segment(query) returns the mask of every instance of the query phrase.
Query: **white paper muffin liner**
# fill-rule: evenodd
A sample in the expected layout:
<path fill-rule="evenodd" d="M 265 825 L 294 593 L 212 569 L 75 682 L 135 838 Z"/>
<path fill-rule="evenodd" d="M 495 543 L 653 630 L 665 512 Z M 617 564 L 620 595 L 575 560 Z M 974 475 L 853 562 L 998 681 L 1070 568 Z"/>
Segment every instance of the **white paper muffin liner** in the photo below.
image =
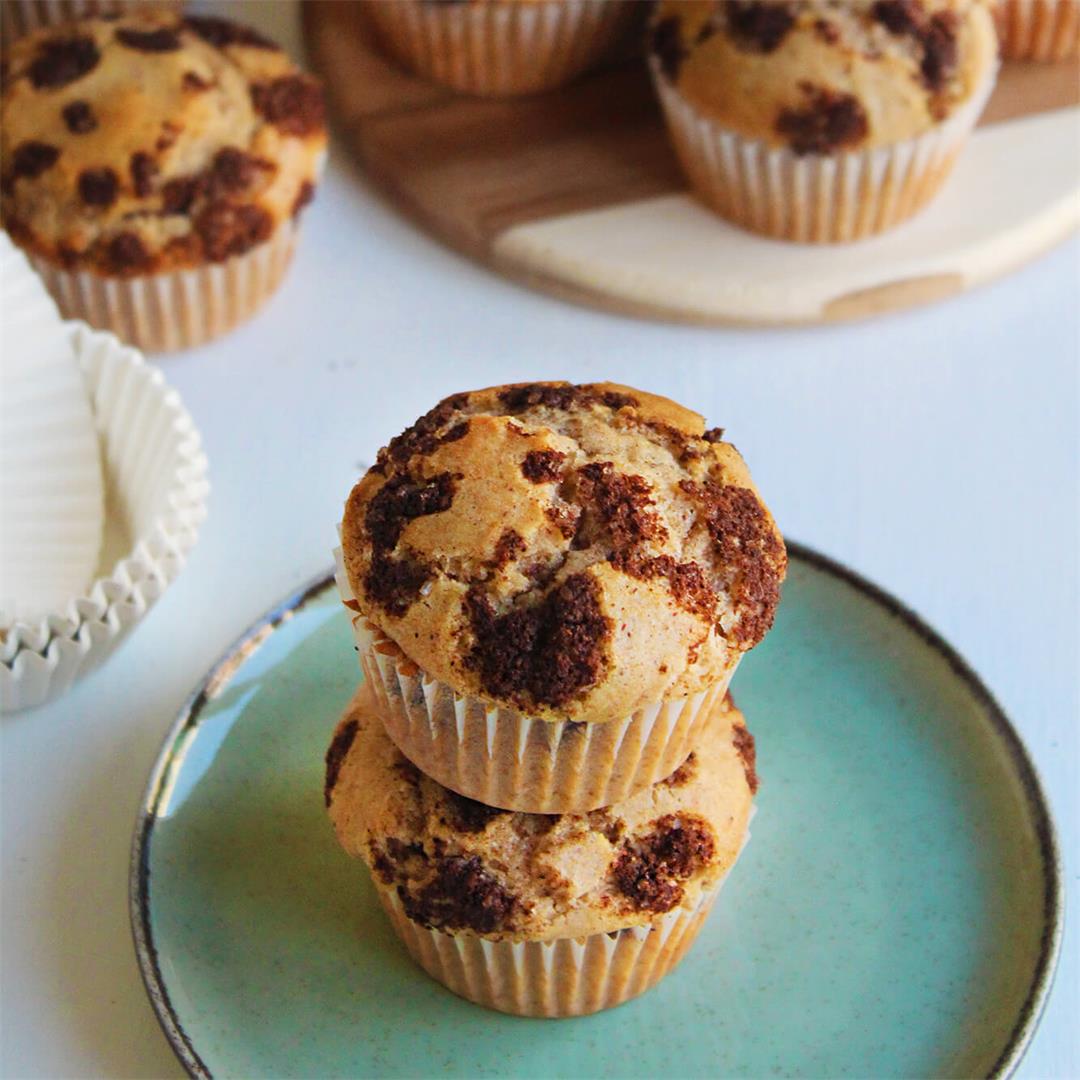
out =
<path fill-rule="evenodd" d="M 997 0 L 995 12 L 1002 55 L 1005 59 L 1056 62 L 1080 58 L 1080 0 Z"/>
<path fill-rule="evenodd" d="M 14 620 L 35 621 L 86 591 L 98 566 L 104 523 L 104 490 L 96 428 L 85 383 L 76 358 L 70 327 L 61 321 L 55 305 L 21 251 L 0 231 L 0 328 L 5 346 L 0 372 L 0 628 Z"/>
<path fill-rule="evenodd" d="M 359 614 L 345 573 L 340 548 L 336 550 L 337 580 L 344 604 L 353 611 L 352 627 L 362 669 L 372 686 L 383 723 L 397 746 L 421 771 L 460 794 L 492 806 L 531 813 L 582 813 L 617 802 L 671 774 L 684 762 L 713 710 L 723 701 L 735 664 L 725 678 L 693 696 L 672 699 L 638 709 L 619 720 L 591 723 L 537 719 L 460 692 L 424 673 L 389 639 Z"/>
<path fill-rule="evenodd" d="M 433 3 L 428 0 L 394 0 L 365 4 L 365 10 L 386 49 L 412 71 L 464 93 L 497 97 L 540 92 L 566 83 L 602 59 L 616 45 L 633 16 L 633 3 L 625 0 L 541 0 L 525 3 Z"/>
<path fill-rule="evenodd" d="M 91 271 L 68 271 L 37 255 L 29 256 L 66 318 L 81 319 L 96 328 L 111 331 L 123 340 L 151 353 L 196 347 L 224 334 L 255 314 L 279 286 L 290 264 L 299 232 L 299 224 L 289 219 L 279 224 L 271 237 L 244 254 L 196 268 L 126 278 L 100 275 Z"/>
<path fill-rule="evenodd" d="M 175 9 L 182 7 L 183 0 L 0 0 L 0 32 L 7 43 L 41 28 L 85 17 L 126 13 L 140 8 Z"/>
<path fill-rule="evenodd" d="M 523 1016 L 553 1018 L 586 1015 L 622 1004 L 652 988 L 681 961 L 700 931 L 721 889 L 722 881 L 702 893 L 692 908 L 676 908 L 649 924 L 614 932 L 546 941 L 508 942 L 491 941 L 466 932 L 452 933 L 426 928 L 409 919 L 396 892 L 376 881 L 377 894 L 394 928 L 416 962 L 433 978 L 456 994 L 483 1007 Z"/>
<path fill-rule="evenodd" d="M 691 105 L 661 72 L 655 58 L 650 56 L 650 68 L 673 143 L 687 177 L 700 198 L 724 218 L 752 232 L 790 241 L 824 243 L 853 241 L 885 231 L 912 216 L 935 195 L 951 171 L 957 156 L 974 128 L 996 82 L 996 65 L 991 65 L 981 86 L 940 125 L 916 138 L 876 149 L 828 154 L 797 155 L 788 147 L 776 148 L 729 131 Z"/>
<path fill-rule="evenodd" d="M 206 513 L 207 464 L 198 432 L 177 394 L 135 349 L 122 346 L 112 335 L 72 323 L 70 330 L 92 402 L 104 467 L 108 513 L 130 539 L 128 553 L 82 597 L 71 601 L 67 608 L 32 624 L 17 622 L 0 630 L 0 711 L 8 712 L 44 703 L 62 694 L 74 680 L 102 664 L 182 569 Z"/>

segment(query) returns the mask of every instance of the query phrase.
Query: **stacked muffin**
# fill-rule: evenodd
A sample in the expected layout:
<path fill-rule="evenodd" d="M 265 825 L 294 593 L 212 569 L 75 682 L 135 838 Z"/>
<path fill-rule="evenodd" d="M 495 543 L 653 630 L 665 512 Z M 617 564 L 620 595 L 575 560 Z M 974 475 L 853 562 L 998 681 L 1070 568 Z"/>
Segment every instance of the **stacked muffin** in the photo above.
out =
<path fill-rule="evenodd" d="M 528 1015 L 575 1015 L 618 1004 L 656 982 L 685 952 L 744 842 L 756 783 L 752 738 L 726 691 L 739 661 L 770 627 L 787 563 L 783 543 L 737 452 L 694 413 L 664 399 L 619 386 L 551 383 L 501 387 L 447 398 L 389 444 L 349 497 L 342 525 L 339 584 L 352 619 L 366 682 L 340 724 L 327 757 L 327 804 L 343 848 L 367 861 L 395 927 L 424 969 L 456 992 L 490 1007 Z"/>

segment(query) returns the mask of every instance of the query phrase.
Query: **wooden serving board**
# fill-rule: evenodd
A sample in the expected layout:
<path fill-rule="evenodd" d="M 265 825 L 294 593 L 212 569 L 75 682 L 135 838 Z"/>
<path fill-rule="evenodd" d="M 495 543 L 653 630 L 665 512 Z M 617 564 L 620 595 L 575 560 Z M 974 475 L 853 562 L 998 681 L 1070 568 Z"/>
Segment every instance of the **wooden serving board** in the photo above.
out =
<path fill-rule="evenodd" d="M 886 235 L 843 247 L 796 245 L 758 237 L 727 224 L 692 198 L 673 152 L 642 60 L 625 59 L 556 92 L 499 102 L 465 97 L 409 74 L 379 51 L 359 4 L 340 0 L 312 0 L 302 5 L 307 44 L 345 138 L 367 172 L 401 210 L 450 246 L 519 281 L 576 301 L 638 315 L 716 324 L 809 323 L 871 315 L 946 297 L 1011 270 L 1066 237 L 1080 222 L 1080 72 L 1077 65 L 1006 64 L 980 126 L 943 192 L 920 216 Z"/>

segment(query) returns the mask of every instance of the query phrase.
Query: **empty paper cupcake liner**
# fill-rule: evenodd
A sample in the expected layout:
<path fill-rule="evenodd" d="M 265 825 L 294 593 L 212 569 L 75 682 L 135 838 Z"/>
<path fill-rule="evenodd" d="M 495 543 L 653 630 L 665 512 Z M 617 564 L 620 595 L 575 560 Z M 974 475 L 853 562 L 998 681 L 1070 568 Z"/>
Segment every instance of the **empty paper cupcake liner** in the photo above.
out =
<path fill-rule="evenodd" d="M 481 1006 L 522 1016 L 555 1018 L 585 1015 L 622 1004 L 653 987 L 679 963 L 697 936 L 719 892 L 720 883 L 702 894 L 692 909 L 676 908 L 649 925 L 572 939 L 559 939 L 543 942 L 495 942 L 467 933 L 454 934 L 423 927 L 408 918 L 396 893 L 377 882 L 377 893 L 396 931 L 417 963 L 432 977 L 454 993 Z"/>
<path fill-rule="evenodd" d="M 7 712 L 41 704 L 60 695 L 79 677 L 96 668 L 112 652 L 176 577 L 194 543 L 206 512 L 207 465 L 197 430 L 174 389 L 133 349 L 122 346 L 113 336 L 76 324 L 71 326 L 76 352 L 90 394 L 103 457 L 108 514 L 130 539 L 126 554 L 80 598 L 73 599 L 65 610 L 33 623 L 17 622 L 0 629 L 0 711 Z"/>
<path fill-rule="evenodd" d="M 995 10 L 1002 55 L 1005 59 L 1056 62 L 1080 58 L 1080 0 L 998 0 Z"/>
<path fill-rule="evenodd" d="M 916 138 L 874 150 L 798 155 L 788 148 L 774 148 L 762 141 L 748 139 L 720 126 L 689 103 L 661 72 L 655 58 L 650 58 L 650 66 L 674 146 L 688 179 L 699 197 L 722 217 L 750 231 L 789 241 L 834 243 L 857 240 L 887 230 L 914 215 L 936 194 L 949 173 L 981 114 L 996 81 L 996 67 L 992 65 L 979 88 L 939 126 Z"/>
<path fill-rule="evenodd" d="M 0 32 L 7 43 L 41 28 L 87 17 L 121 14 L 143 7 L 174 9 L 181 7 L 183 0 L 1 0 L 0 5 Z"/>
<path fill-rule="evenodd" d="M 151 353 L 195 347 L 222 335 L 253 316 L 277 289 L 291 261 L 300 228 L 293 220 L 280 223 L 271 237 L 246 253 L 221 262 L 190 269 L 126 278 L 105 276 L 89 271 L 68 271 L 37 255 L 29 256 L 66 318 L 83 320 L 95 328 L 112 331 L 124 341 Z"/>
<path fill-rule="evenodd" d="M 528 3 L 432 3 L 428 0 L 397 0 L 364 5 L 384 47 L 409 69 L 461 92 L 484 96 L 510 96 L 547 90 L 566 83 L 605 57 L 617 43 L 633 16 L 633 4 L 620 0 L 540 0 Z"/>
<path fill-rule="evenodd" d="M 734 665 L 725 679 L 692 696 L 668 700 L 639 709 L 618 720 L 590 723 L 533 718 L 460 692 L 424 673 L 388 638 L 355 611 L 355 603 L 337 549 L 337 583 L 346 606 L 354 610 L 353 632 L 363 671 L 371 683 L 384 725 L 397 746 L 418 768 L 448 788 L 490 806 L 532 813 L 582 813 L 620 801 L 671 774 L 684 762 L 713 710 L 723 701 Z"/>

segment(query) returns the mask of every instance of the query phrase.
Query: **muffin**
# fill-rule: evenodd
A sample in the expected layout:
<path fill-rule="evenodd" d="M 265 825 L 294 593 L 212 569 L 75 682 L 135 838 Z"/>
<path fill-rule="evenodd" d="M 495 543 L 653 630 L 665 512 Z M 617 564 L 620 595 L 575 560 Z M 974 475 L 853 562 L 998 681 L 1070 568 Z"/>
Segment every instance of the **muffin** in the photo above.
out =
<path fill-rule="evenodd" d="M 695 413 L 663 398 L 612 384 L 537 383 L 505 386 L 448 397 L 390 443 L 349 495 L 341 528 L 339 587 L 353 617 L 357 648 L 391 736 L 414 763 L 445 786 L 489 805 L 538 813 L 583 812 L 623 799 L 677 769 L 723 695 L 742 655 L 762 639 L 772 622 L 786 565 L 784 544 L 737 451 Z"/>
<path fill-rule="evenodd" d="M 385 734 L 373 695 L 365 684 L 344 713 L 326 758 L 326 804 L 340 843 L 348 853 L 367 862 L 380 899 L 398 933 L 419 965 L 458 995 L 496 1010 L 531 1016 L 573 1016 L 614 1006 L 647 990 L 676 965 L 691 944 L 746 839 L 756 778 L 753 739 L 730 699 L 713 711 L 694 750 L 670 776 L 623 802 L 585 815 L 536 815 L 506 812 L 459 796 L 419 772 Z"/>
<path fill-rule="evenodd" d="M 634 18 L 634 0 L 431 0 L 366 0 L 365 10 L 383 48 L 409 70 L 466 94 L 496 97 L 512 96 L 549 90 L 565 84 L 608 56 Z"/>
<path fill-rule="evenodd" d="M 997 48 L 991 11 L 982 0 L 879 0 L 862 4 L 842 4 L 824 0 L 709 1 L 665 0 L 654 14 L 649 41 L 650 66 L 675 148 L 696 194 L 723 217 L 749 230 L 784 239 L 817 242 L 849 241 L 882 231 L 909 217 L 930 200 L 949 173 L 996 82 Z"/>
<path fill-rule="evenodd" d="M 150 7 L 178 10 L 183 6 L 183 0 L 47 0 L 4 0 L 0 5 L 0 38 L 9 43 L 17 38 L 42 28 L 73 20 L 96 16 L 113 16 Z"/>
<path fill-rule="evenodd" d="M 1006 59 L 1054 62 L 1080 59 L 1080 0 L 997 0 L 995 11 L 1002 56 Z"/>
<path fill-rule="evenodd" d="M 325 155 L 326 137 L 321 89 L 276 46 L 252 30 L 224 20 L 142 10 L 125 17 L 88 19 L 35 33 L 16 42 L 6 57 L 0 117 L 0 213 L 5 228 L 32 259 L 66 316 L 83 319 L 149 351 L 194 346 L 222 333 L 254 313 L 279 284 L 291 258 L 301 210 L 311 200 Z"/>

